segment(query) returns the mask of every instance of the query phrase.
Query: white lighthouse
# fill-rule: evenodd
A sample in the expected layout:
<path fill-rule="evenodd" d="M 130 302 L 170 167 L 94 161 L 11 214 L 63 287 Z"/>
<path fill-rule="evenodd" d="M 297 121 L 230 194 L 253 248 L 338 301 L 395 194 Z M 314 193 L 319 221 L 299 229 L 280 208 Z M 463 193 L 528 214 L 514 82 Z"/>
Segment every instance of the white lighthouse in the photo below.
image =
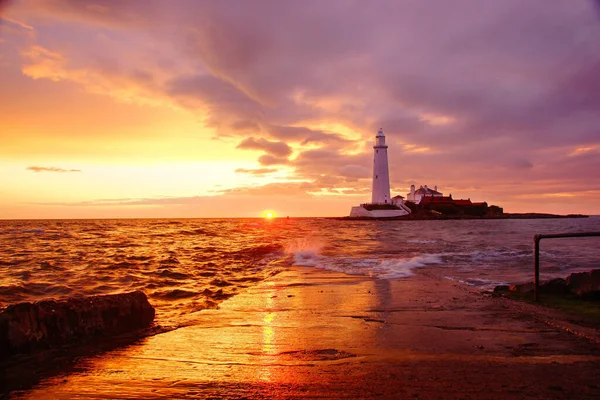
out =
<path fill-rule="evenodd" d="M 372 204 L 391 204 L 389 175 L 387 151 L 388 147 L 385 143 L 385 136 L 382 129 L 380 128 L 375 138 L 374 153 L 373 175 L 372 190 Z"/>
<path fill-rule="evenodd" d="M 387 146 L 385 142 L 385 136 L 382 129 L 379 129 L 375 137 L 373 170 L 372 191 L 371 203 L 362 204 L 359 206 L 352 207 L 350 217 L 355 218 L 391 218 L 398 217 L 410 214 L 411 210 L 403 204 L 392 201 L 390 193 L 390 184 L 388 164 Z"/>

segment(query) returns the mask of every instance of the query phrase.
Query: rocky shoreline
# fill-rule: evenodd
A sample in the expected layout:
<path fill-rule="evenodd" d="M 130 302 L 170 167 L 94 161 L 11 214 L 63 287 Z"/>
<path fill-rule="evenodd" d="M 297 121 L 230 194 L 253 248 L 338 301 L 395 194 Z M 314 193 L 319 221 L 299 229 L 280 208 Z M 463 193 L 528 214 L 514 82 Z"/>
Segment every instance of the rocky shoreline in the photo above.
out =
<path fill-rule="evenodd" d="M 475 216 L 471 215 L 451 215 L 437 214 L 429 212 L 417 212 L 405 216 L 395 217 L 376 218 L 366 217 L 334 217 L 331 219 L 342 220 L 404 220 L 408 221 L 417 220 L 486 220 L 509 219 L 551 219 L 574 218 L 589 218 L 589 215 L 575 214 L 561 215 L 541 213 L 506 213 L 498 215 Z"/>
<path fill-rule="evenodd" d="M 600 269 L 596 269 L 588 272 L 573 273 L 565 278 L 567 279 L 557 278 L 541 282 L 539 286 L 539 290 L 541 294 L 557 296 L 566 296 L 577 297 L 583 300 L 592 301 L 600 301 Z M 527 282 L 527 283 L 512 285 L 504 285 L 496 286 L 494 293 L 509 293 L 532 294 L 534 290 L 534 282 Z"/>

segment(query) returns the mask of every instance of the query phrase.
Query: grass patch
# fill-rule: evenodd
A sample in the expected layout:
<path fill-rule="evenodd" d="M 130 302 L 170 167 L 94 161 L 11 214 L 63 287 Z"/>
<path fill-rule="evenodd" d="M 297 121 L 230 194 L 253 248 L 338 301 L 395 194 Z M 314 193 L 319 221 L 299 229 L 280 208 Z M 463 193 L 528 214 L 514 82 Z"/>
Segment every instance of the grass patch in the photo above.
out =
<path fill-rule="evenodd" d="M 578 317 L 582 319 L 574 322 L 582 324 L 596 328 L 600 328 L 600 302 L 596 301 L 588 301 L 582 299 L 576 295 L 567 295 L 561 296 L 546 294 L 540 294 L 538 303 L 533 300 L 533 293 L 503 292 L 505 296 L 511 299 L 541 306 L 557 310 L 569 317 Z"/>

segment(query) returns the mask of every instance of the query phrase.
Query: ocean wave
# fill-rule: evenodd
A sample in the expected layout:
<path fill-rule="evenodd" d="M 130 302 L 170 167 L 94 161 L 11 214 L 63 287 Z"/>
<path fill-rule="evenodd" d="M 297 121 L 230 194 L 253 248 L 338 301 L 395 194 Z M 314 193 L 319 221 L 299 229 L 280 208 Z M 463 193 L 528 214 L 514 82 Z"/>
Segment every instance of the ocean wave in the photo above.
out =
<path fill-rule="evenodd" d="M 0 221 L 0 305 L 65 296 L 121 292 L 139 289 L 147 292 L 157 310 L 157 320 L 159 324 L 175 325 L 188 318 L 187 313 L 213 306 L 291 265 L 322 268 L 348 274 L 357 274 L 384 279 L 400 278 L 412 275 L 418 268 L 426 268 L 435 275 L 452 277 L 481 288 L 502 281 L 513 282 L 531 279 L 533 255 L 532 232 L 563 230 L 564 220 L 538 222 L 532 221 L 480 221 L 452 222 L 452 228 L 444 221 L 417 221 L 400 224 L 351 222 L 326 219 L 300 219 L 285 223 L 233 220 L 186 220 Z M 542 276 L 566 276 L 569 272 L 597 267 L 597 245 L 581 240 L 542 245 Z M 583 231 L 600 230 L 600 218 L 574 220 Z M 494 232 L 482 239 L 481 231 Z M 421 236 L 414 231 L 415 226 L 425 233 Z M 216 232 L 218 237 L 207 235 Z"/>
<path fill-rule="evenodd" d="M 131 256 L 127 256 L 126 259 L 130 261 L 148 261 L 153 259 L 155 257 L 151 256 L 137 256 L 133 255 Z"/>
<path fill-rule="evenodd" d="M 406 241 L 407 243 L 420 244 L 432 244 L 437 243 L 437 240 L 418 239 L 410 239 Z"/>
<path fill-rule="evenodd" d="M 446 276 L 443 278 L 454 281 L 470 286 L 476 287 L 480 289 L 492 289 L 498 286 L 503 285 L 507 285 L 508 283 L 504 281 L 496 280 L 492 280 L 474 277 L 466 278 L 461 278 Z"/>
<path fill-rule="evenodd" d="M 168 265 L 180 264 L 180 262 L 178 258 L 173 255 L 169 255 L 169 256 L 162 259 L 160 261 L 161 266 Z"/>
<path fill-rule="evenodd" d="M 174 289 L 170 290 L 158 290 L 153 292 L 151 296 L 156 298 L 168 300 L 180 299 L 189 298 L 195 297 L 200 295 L 203 293 L 199 293 L 187 290 L 181 289 Z"/>
<path fill-rule="evenodd" d="M 214 286 L 221 287 L 232 286 L 233 284 L 225 280 L 219 279 L 214 279 L 208 283 Z"/>
<path fill-rule="evenodd" d="M 312 250 L 300 250 L 294 253 L 294 257 L 293 264 L 299 266 L 312 266 L 314 267 L 318 265 L 319 261 L 324 258 L 319 255 L 317 250 Z"/>
<path fill-rule="evenodd" d="M 414 275 L 413 270 L 424 266 L 443 263 L 443 259 L 441 254 L 429 254 L 421 255 L 409 258 L 371 258 L 329 257 L 321 255 L 314 251 L 310 250 L 305 250 L 299 252 L 294 255 L 294 265 L 299 266 L 315 267 L 333 271 L 340 272 L 352 275 L 362 275 L 369 276 L 381 279 L 394 279 L 408 277 Z"/>
<path fill-rule="evenodd" d="M 34 228 L 32 229 L 28 229 L 21 231 L 24 233 L 30 233 L 41 234 L 45 233 L 45 229 L 41 228 Z"/>
<path fill-rule="evenodd" d="M 198 276 L 203 277 L 211 277 L 215 276 L 218 272 L 219 271 L 205 271 L 197 273 Z"/>
<path fill-rule="evenodd" d="M 373 269 L 373 275 L 379 278 L 392 279 L 408 277 L 413 275 L 413 270 L 419 268 L 434 264 L 439 264 L 443 263 L 441 255 L 435 254 L 424 254 L 426 255 L 417 256 L 407 259 L 400 259 L 382 260 L 379 265 Z"/>
<path fill-rule="evenodd" d="M 178 280 L 187 279 L 191 278 L 191 276 L 185 273 L 178 272 L 169 270 L 170 269 L 162 269 L 161 271 L 156 274 L 161 277 L 165 277 Z"/>
<path fill-rule="evenodd" d="M 194 235 L 203 236 L 217 236 L 217 234 L 211 231 L 208 231 L 204 229 L 198 228 L 197 229 L 187 230 L 182 230 L 178 232 L 180 234 L 185 235 L 189 235 L 196 236 Z"/>
<path fill-rule="evenodd" d="M 134 263 L 123 261 L 124 262 L 119 262 L 111 264 L 112 265 L 107 266 L 107 268 L 112 269 L 129 268 L 137 265 L 138 264 Z"/>
<path fill-rule="evenodd" d="M 9 299 L 25 296 L 35 297 L 38 296 L 60 296 L 69 294 L 73 292 L 73 288 L 67 285 L 55 284 L 44 282 L 37 283 L 33 282 L 23 282 L 25 283 L 0 286 L 0 296 Z"/>
<path fill-rule="evenodd" d="M 518 251 L 507 249 L 491 248 L 493 249 L 489 249 L 473 252 L 469 254 L 474 261 L 478 261 L 490 259 L 506 259 L 523 258 L 527 258 L 532 257 L 533 253 L 532 251 Z"/>
<path fill-rule="evenodd" d="M 309 237 L 297 238 L 288 242 L 285 247 L 286 254 L 293 256 L 293 264 L 299 266 L 317 266 L 319 255 L 323 247 L 323 241 L 311 236 L 307 236 Z"/>
<path fill-rule="evenodd" d="M 245 248 L 241 250 L 236 251 L 232 253 L 233 257 L 237 259 L 249 260 L 253 260 L 263 258 L 268 255 L 279 253 L 283 250 L 283 246 L 279 244 L 265 244 Z"/>

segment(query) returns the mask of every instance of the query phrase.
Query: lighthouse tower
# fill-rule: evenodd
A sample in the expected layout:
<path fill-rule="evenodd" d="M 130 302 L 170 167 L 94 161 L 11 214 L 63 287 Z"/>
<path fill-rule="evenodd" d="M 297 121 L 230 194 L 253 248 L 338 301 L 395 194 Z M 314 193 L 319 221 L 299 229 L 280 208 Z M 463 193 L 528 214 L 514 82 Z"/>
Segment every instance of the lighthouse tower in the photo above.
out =
<path fill-rule="evenodd" d="M 388 147 L 385 142 L 385 137 L 382 129 L 379 129 L 375 137 L 374 154 L 373 179 L 372 184 L 372 202 L 352 207 L 349 217 L 361 219 L 372 218 L 396 218 L 410 214 L 411 210 L 401 202 L 392 202 L 390 194 L 390 186 L 387 151 Z"/>
<path fill-rule="evenodd" d="M 374 153 L 373 182 L 372 180 L 372 204 L 391 204 L 389 172 L 387 151 L 388 147 L 385 143 L 385 136 L 382 129 L 380 128 L 375 138 Z"/>

